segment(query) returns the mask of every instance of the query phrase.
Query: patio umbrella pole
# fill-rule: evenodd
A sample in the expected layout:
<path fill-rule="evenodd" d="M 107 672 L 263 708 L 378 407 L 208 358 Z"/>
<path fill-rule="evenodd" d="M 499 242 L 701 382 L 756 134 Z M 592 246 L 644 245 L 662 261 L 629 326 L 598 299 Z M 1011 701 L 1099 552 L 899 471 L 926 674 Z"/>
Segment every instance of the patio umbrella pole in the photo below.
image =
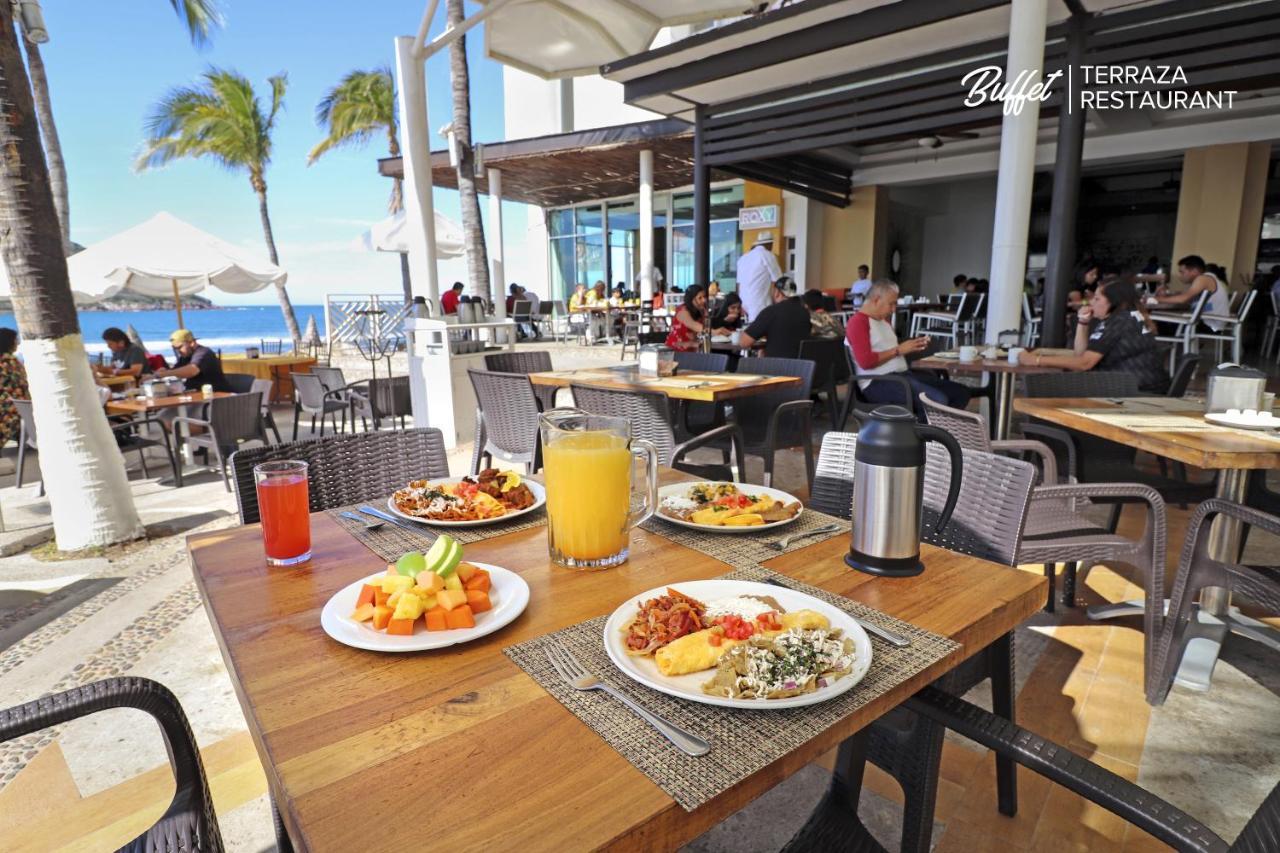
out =
<path fill-rule="evenodd" d="M 185 328 L 183 319 L 181 302 L 177 278 L 172 279 L 173 291 L 177 320 L 178 328 L 181 329 Z"/>

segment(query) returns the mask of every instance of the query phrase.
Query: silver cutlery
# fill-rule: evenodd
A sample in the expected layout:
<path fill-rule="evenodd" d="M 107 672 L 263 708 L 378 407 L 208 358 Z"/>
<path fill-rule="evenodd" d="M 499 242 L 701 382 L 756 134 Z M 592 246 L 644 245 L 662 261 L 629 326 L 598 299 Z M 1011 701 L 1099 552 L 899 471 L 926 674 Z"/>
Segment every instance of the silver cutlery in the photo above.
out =
<path fill-rule="evenodd" d="M 700 737 L 685 731 L 662 717 L 648 710 L 587 671 L 569 649 L 559 642 L 551 642 L 545 649 L 547 657 L 554 669 L 569 686 L 578 691 L 602 690 L 619 700 L 656 729 L 682 751 L 691 756 L 706 755 L 712 746 Z"/>
<path fill-rule="evenodd" d="M 418 527 L 410 524 L 368 505 L 364 505 L 357 508 L 359 512 L 379 519 L 384 522 L 389 523 L 420 535 L 430 535 Z"/>
<path fill-rule="evenodd" d="M 840 529 L 840 525 L 835 523 L 831 523 L 806 531 L 789 535 L 768 543 L 769 547 L 781 552 L 785 551 L 794 541 L 812 536 L 835 532 Z"/>
<path fill-rule="evenodd" d="M 853 620 L 869 633 L 899 648 L 905 648 L 911 645 L 911 640 L 896 633 L 880 627 L 873 623 L 848 614 Z M 788 585 L 772 578 L 768 578 L 763 582 L 785 588 L 792 589 Z"/>
<path fill-rule="evenodd" d="M 385 526 L 386 522 L 382 521 L 367 522 L 364 518 L 353 512 L 345 511 L 341 513 L 342 516 L 351 520 L 356 521 L 364 525 L 364 531 L 370 533 L 375 532 Z"/>

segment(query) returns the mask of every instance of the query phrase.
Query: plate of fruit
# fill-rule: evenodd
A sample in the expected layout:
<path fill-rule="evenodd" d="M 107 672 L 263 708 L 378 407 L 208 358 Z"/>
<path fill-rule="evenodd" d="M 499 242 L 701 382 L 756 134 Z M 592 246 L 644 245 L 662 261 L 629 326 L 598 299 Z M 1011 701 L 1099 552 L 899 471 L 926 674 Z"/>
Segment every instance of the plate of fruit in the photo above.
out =
<path fill-rule="evenodd" d="M 529 586 L 520 576 L 502 567 L 462 560 L 462 546 L 448 535 L 441 535 L 425 554 L 415 551 L 404 554 L 384 572 L 355 581 L 333 595 L 322 610 L 321 623 L 328 636 L 347 645 L 372 651 L 403 652 L 429 650 L 467 642 L 501 629 L 520 615 L 528 604 Z"/>

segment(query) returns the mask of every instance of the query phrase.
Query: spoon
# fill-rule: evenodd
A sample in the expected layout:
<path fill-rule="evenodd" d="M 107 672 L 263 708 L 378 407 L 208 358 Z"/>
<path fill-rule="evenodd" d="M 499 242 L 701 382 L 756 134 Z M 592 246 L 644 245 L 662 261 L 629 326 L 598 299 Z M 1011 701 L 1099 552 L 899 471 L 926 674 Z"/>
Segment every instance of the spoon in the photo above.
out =
<path fill-rule="evenodd" d="M 372 533 L 384 527 L 386 522 L 382 521 L 376 521 L 365 524 L 365 518 L 350 511 L 347 511 L 340 514 L 344 517 L 364 524 L 364 531 Z"/>

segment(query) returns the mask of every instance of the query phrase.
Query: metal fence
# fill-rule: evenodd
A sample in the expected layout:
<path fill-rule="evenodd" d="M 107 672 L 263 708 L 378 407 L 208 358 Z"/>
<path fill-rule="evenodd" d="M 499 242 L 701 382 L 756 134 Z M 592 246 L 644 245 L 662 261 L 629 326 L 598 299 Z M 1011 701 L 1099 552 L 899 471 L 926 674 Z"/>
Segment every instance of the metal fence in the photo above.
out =
<path fill-rule="evenodd" d="M 406 303 L 403 294 L 327 294 L 325 300 L 325 317 L 327 338 L 330 348 L 336 342 L 352 342 L 359 338 L 383 339 L 403 335 L 403 321 L 413 313 L 414 303 Z"/>

